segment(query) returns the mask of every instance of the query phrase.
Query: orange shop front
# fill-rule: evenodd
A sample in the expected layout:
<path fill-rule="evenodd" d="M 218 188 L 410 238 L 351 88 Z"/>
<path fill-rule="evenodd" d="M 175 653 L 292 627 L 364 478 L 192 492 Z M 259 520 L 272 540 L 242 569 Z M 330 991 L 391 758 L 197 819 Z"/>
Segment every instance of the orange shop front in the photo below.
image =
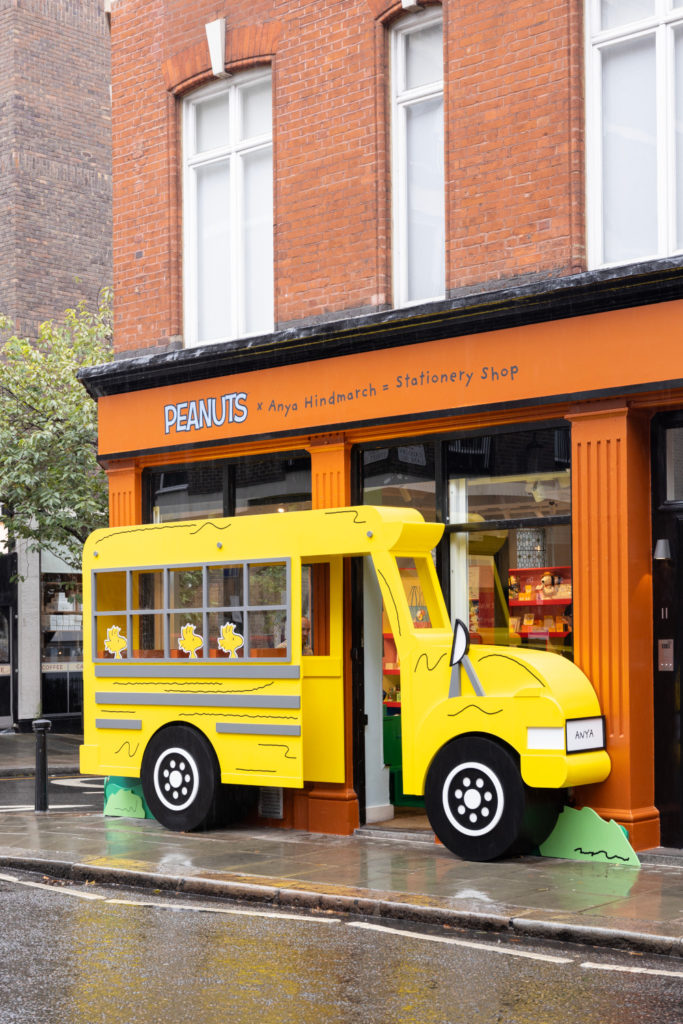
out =
<path fill-rule="evenodd" d="M 410 505 L 447 526 L 436 560 L 452 611 L 468 619 L 476 641 L 537 643 L 574 658 L 592 680 L 606 714 L 612 773 L 607 781 L 575 796 L 626 826 L 636 849 L 658 845 L 660 824 L 654 785 L 653 625 L 650 422 L 654 414 L 683 407 L 682 371 L 672 372 L 683 302 L 672 301 L 473 332 L 464 311 L 414 311 L 217 346 L 121 361 L 84 373 L 84 382 L 99 403 L 100 455 L 109 477 L 111 525 L 368 502 Z M 348 614 L 345 708 L 346 782 L 286 793 L 280 825 L 349 834 L 368 813 L 363 770 L 363 693 L 359 627 Z M 537 614 L 534 595 L 546 585 L 557 599 Z M 346 601 L 351 610 L 354 582 L 349 568 Z M 657 337 L 662 344 L 646 346 L 643 340 Z"/>

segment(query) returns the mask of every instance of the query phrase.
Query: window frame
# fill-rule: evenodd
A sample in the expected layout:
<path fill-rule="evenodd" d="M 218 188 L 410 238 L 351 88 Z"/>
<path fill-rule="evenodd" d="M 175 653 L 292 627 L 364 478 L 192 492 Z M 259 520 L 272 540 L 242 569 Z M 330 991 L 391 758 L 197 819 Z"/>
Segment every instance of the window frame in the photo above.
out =
<path fill-rule="evenodd" d="M 273 330 L 273 316 L 268 329 L 248 330 L 246 324 L 244 202 L 244 160 L 253 154 L 268 151 L 273 160 L 273 141 L 272 118 L 270 132 L 240 140 L 241 116 L 240 91 L 260 81 L 269 81 L 272 90 L 272 69 L 260 67 L 202 87 L 183 97 L 181 116 L 182 156 L 184 344 L 186 348 L 225 342 L 238 337 L 256 336 Z M 199 287 L 197 231 L 197 170 L 221 162 L 228 162 L 230 171 L 229 192 L 229 225 L 230 267 L 227 285 L 230 298 L 229 316 L 225 331 L 217 338 L 199 339 Z M 228 94 L 230 142 L 211 150 L 195 153 L 194 144 L 198 106 L 223 94 Z M 274 303 L 274 245 L 271 245 L 270 276 L 264 286 Z M 274 204 L 274 175 L 271 173 L 271 195 Z"/>
<path fill-rule="evenodd" d="M 232 559 L 228 561 L 217 561 L 135 566 L 91 570 L 92 606 L 91 612 L 92 660 L 95 665 L 111 665 L 123 662 L 131 665 L 166 664 L 212 664 L 216 665 L 261 663 L 259 657 L 250 653 L 251 635 L 250 615 L 266 612 L 285 612 L 286 634 L 282 662 L 288 664 L 292 662 L 292 605 L 294 560 L 289 555 L 276 558 Z M 241 614 L 245 653 L 235 659 L 212 656 L 208 653 L 210 636 L 208 625 L 209 615 L 222 612 L 236 612 Z M 253 604 L 249 592 L 248 574 L 251 567 L 282 565 L 285 571 L 285 603 Z M 181 617 L 185 614 L 202 616 L 203 654 L 195 659 L 179 658 L 172 653 L 180 648 L 173 645 L 170 627 L 173 614 Z M 214 606 L 209 603 L 208 569 L 242 568 L 243 603 L 233 606 Z M 132 653 L 133 631 L 132 622 L 134 615 L 161 615 L 164 645 L 164 654 L 136 658 Z M 197 569 L 202 572 L 202 605 L 180 609 L 173 604 L 170 591 L 171 572 Z M 125 620 L 127 646 L 119 659 L 99 655 L 98 638 L 98 622 L 114 616 Z M 133 595 L 133 575 L 147 572 L 160 572 L 162 576 L 162 600 L 158 607 L 143 610 L 134 608 Z M 98 592 L 98 577 L 118 573 L 125 577 L 126 606 L 118 609 L 100 609 Z"/>
<path fill-rule="evenodd" d="M 585 33 L 586 73 L 586 231 L 588 269 L 628 265 L 683 254 L 683 237 L 680 246 L 676 245 L 677 223 L 674 36 L 676 26 L 683 28 L 683 7 L 673 7 L 673 0 L 654 0 L 654 15 L 610 29 L 600 29 L 600 0 L 586 0 Z M 655 93 L 657 244 L 656 252 L 609 260 L 604 258 L 603 203 L 602 72 L 602 53 L 610 47 L 654 35 L 655 43 Z M 683 206 L 683 182 L 679 201 Z"/>
<path fill-rule="evenodd" d="M 445 141 L 444 146 L 444 202 L 443 209 L 444 243 L 443 247 L 444 273 L 443 289 L 440 293 L 415 299 L 409 299 L 408 264 L 408 216 L 406 108 L 419 102 L 440 97 L 442 102 L 442 117 L 445 100 L 445 88 L 442 46 L 442 74 L 440 80 L 411 89 L 398 88 L 405 79 L 405 38 L 438 23 L 443 27 L 443 13 L 440 5 L 432 9 L 423 10 L 403 18 L 390 28 L 390 108 L 392 227 L 392 287 L 395 307 L 405 307 L 445 298 Z"/>

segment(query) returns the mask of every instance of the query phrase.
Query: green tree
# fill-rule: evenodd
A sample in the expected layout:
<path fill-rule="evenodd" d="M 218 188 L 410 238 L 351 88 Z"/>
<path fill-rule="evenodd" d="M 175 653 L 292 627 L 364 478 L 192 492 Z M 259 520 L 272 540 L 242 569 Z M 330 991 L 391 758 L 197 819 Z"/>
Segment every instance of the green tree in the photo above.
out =
<path fill-rule="evenodd" d="M 92 312 L 82 303 L 66 312 L 60 322 L 49 321 L 41 325 L 36 342 L 16 335 L 14 321 L 0 315 L 0 331 L 5 340 L 0 347 L 0 489 L 1 517 L 11 539 L 24 538 L 32 548 L 47 548 L 77 566 L 80 561 L 83 542 L 93 529 L 107 524 L 107 480 L 97 461 L 97 406 L 76 378 L 79 368 L 104 363 L 112 359 L 112 294 L 108 288 L 101 293 L 98 309 Z"/>

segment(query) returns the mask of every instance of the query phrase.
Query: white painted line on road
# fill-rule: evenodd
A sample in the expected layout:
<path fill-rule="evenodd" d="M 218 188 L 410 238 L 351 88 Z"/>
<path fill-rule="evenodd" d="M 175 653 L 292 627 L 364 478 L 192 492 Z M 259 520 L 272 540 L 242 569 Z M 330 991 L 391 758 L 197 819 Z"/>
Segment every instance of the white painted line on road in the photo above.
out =
<path fill-rule="evenodd" d="M 594 963 L 592 962 L 584 962 L 580 966 L 586 969 L 609 971 L 624 973 L 654 975 L 658 976 L 683 978 L 683 971 L 670 971 L 658 969 Z"/>
<path fill-rule="evenodd" d="M 340 918 L 316 918 L 306 915 L 275 912 L 212 907 L 192 904 L 178 904 L 117 898 L 111 898 L 98 894 L 87 892 L 82 889 L 58 886 L 21 879 L 15 876 L 0 873 L 0 881 L 5 881 L 32 888 L 46 890 L 54 894 L 71 896 L 92 901 L 99 901 L 105 904 L 115 904 L 138 907 L 145 907 L 163 910 L 186 911 L 227 915 L 303 921 L 310 923 L 325 924 L 341 924 Z"/>
<path fill-rule="evenodd" d="M 98 780 L 88 778 L 82 779 L 66 779 L 50 779 L 51 784 L 59 786 L 89 790 L 87 789 L 103 790 L 104 786 L 104 779 Z"/>
<path fill-rule="evenodd" d="M 0 881 L 6 881 L 27 887 L 45 890 L 55 894 L 65 895 L 92 901 L 105 901 L 103 896 L 78 889 L 57 886 L 44 883 L 40 883 L 19 879 L 11 875 L 0 874 Z"/>
<path fill-rule="evenodd" d="M 85 809 L 95 806 L 89 803 L 67 804 L 58 804 L 50 802 L 49 805 L 49 810 Z M 0 813 L 5 813 L 17 811 L 23 811 L 34 810 L 34 804 L 26 804 L 22 805 L 0 805 Z"/>
<path fill-rule="evenodd" d="M 307 915 L 292 914 L 284 912 L 274 912 L 212 907 L 190 904 L 174 904 L 118 899 L 107 899 L 106 903 L 150 907 L 160 909 L 176 911 L 180 910 L 198 913 L 206 913 L 221 914 L 231 916 L 241 916 L 304 921 L 322 924 L 337 924 L 342 922 L 337 918 L 314 918 Z"/>
<path fill-rule="evenodd" d="M 413 939 L 453 945 L 488 952 L 557 964 L 570 964 L 574 962 L 573 958 L 567 958 L 534 953 L 513 949 L 503 946 L 482 943 L 442 936 L 436 936 L 362 922 L 350 922 L 348 927 L 353 927 L 382 932 L 393 935 L 405 936 Z"/>

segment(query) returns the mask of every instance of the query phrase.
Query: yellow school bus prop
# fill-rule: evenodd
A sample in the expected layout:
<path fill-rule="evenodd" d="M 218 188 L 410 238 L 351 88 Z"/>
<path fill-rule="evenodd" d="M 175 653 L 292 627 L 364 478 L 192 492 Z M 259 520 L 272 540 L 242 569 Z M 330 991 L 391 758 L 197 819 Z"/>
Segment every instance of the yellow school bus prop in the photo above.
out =
<path fill-rule="evenodd" d="M 553 826 L 565 788 L 604 780 L 610 769 L 599 702 L 589 681 L 573 663 L 553 653 L 490 646 L 472 647 L 464 624 L 451 626 L 431 554 L 444 526 L 426 523 L 415 510 L 363 506 L 97 530 L 86 543 L 83 564 L 85 631 L 83 772 L 141 778 L 147 803 L 159 821 L 173 830 L 206 826 L 220 805 L 259 786 L 302 787 L 305 782 L 341 782 L 345 779 L 343 675 L 343 561 L 350 556 L 365 556 L 374 568 L 400 662 L 404 792 L 422 795 L 435 833 L 456 854 L 474 860 L 490 859 L 542 841 Z M 419 609 L 409 600 L 409 578 L 422 591 Z"/>

